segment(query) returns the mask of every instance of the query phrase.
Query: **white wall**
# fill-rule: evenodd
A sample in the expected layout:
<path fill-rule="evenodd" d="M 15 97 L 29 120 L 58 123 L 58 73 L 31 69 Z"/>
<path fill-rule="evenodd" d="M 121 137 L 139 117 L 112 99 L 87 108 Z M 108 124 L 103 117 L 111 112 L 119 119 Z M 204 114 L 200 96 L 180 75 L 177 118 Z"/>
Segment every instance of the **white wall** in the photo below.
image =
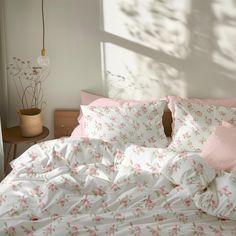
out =
<path fill-rule="evenodd" d="M 87 89 L 93 92 L 98 92 L 102 93 L 102 87 L 100 57 L 100 46 L 98 42 L 98 33 L 99 26 L 98 15 L 99 11 L 98 2 L 91 0 L 45 0 L 45 7 L 46 33 L 46 49 L 51 61 L 51 71 L 50 76 L 43 85 L 47 106 L 44 112 L 44 119 L 45 123 L 50 129 L 52 138 L 53 130 L 53 112 L 55 108 L 79 108 L 80 101 L 79 94 L 81 89 Z M 7 49 L 7 60 L 9 64 L 14 56 L 27 60 L 30 59 L 35 62 L 40 52 L 42 46 L 41 5 L 41 1 L 37 0 L 5 0 L 6 29 Z M 9 126 L 16 125 L 18 121 L 17 112 L 19 108 L 15 91 L 12 81 L 11 82 L 9 77 L 9 99 L 10 107 L 8 123 Z"/>
<path fill-rule="evenodd" d="M 46 48 L 51 61 L 51 72 L 50 77 L 44 84 L 44 94 L 47 102 L 47 106 L 44 112 L 45 125 L 50 128 L 52 138 L 53 128 L 53 112 L 55 108 L 78 108 L 80 102 L 79 93 L 81 89 L 103 94 L 103 87 L 100 42 L 106 41 L 104 57 L 106 61 L 105 69 L 114 70 L 115 74 L 120 72 L 119 66 L 123 63 L 124 68 L 128 66 L 136 72 L 141 81 L 134 80 L 134 85 L 146 83 L 148 76 L 160 85 L 158 97 L 167 94 L 180 94 L 184 96 L 209 97 L 226 97 L 235 96 L 236 86 L 236 69 L 235 65 L 236 61 L 236 51 L 235 47 L 236 31 L 227 19 L 236 22 L 236 8 L 232 0 L 211 1 L 199 0 L 174 0 L 177 18 L 180 11 L 184 14 L 183 24 L 186 36 L 187 53 L 184 59 L 177 58 L 162 47 L 158 48 L 161 43 L 156 43 L 155 38 L 146 32 L 141 40 L 134 35 L 129 35 L 124 27 L 127 22 L 131 25 L 138 22 L 132 29 L 140 25 L 144 27 L 143 31 L 152 23 L 163 23 L 161 29 L 165 31 L 165 20 L 146 17 L 151 6 L 157 10 L 162 10 L 160 5 L 164 1 L 152 0 L 145 1 L 103 0 L 103 9 L 99 0 L 45 0 L 46 34 Z M 7 60 L 9 64 L 12 57 L 16 56 L 25 59 L 35 60 L 40 53 L 41 45 L 41 16 L 40 8 L 41 0 L 5 0 L 7 52 Z M 17 99 L 12 82 L 9 87 L 10 100 L 8 126 L 16 125 L 18 121 L 17 112 L 18 106 Z M 129 10 L 134 8 L 131 3 L 140 2 L 138 9 L 140 18 L 132 20 L 132 11 L 129 20 Z M 126 8 L 126 18 L 122 21 L 121 13 L 107 6 L 108 3 Z M 140 98 L 140 94 L 134 95 L 131 85 L 118 85 L 123 87 L 119 91 L 126 89 L 127 97 Z M 100 9 L 104 10 L 104 24 L 108 24 L 106 32 L 100 30 L 100 23 L 103 17 L 99 19 Z M 175 32 L 175 21 L 169 25 L 171 30 L 163 33 L 170 33 Z M 163 63 L 169 67 L 163 72 Z M 178 42 L 174 42 L 172 46 L 176 46 Z M 169 39 L 168 34 L 164 41 Z M 150 96 L 155 96 L 151 91 Z M 149 87 L 154 88 L 150 83 Z"/>

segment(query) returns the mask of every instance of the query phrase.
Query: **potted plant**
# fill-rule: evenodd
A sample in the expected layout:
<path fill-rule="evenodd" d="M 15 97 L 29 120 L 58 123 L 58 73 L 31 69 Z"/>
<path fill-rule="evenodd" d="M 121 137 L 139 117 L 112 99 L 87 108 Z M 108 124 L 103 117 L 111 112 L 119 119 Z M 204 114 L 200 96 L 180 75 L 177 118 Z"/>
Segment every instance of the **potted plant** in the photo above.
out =
<path fill-rule="evenodd" d="M 19 112 L 20 120 L 20 127 L 22 136 L 27 137 L 31 137 L 36 136 L 42 133 L 43 129 L 42 110 L 46 103 L 43 98 L 42 82 L 48 77 L 49 73 L 49 69 L 45 67 L 32 66 L 30 61 L 25 61 L 15 57 L 14 56 L 13 61 L 7 69 L 9 72 L 9 77 L 11 77 L 15 86 L 17 95 L 18 95 L 21 105 Z"/>

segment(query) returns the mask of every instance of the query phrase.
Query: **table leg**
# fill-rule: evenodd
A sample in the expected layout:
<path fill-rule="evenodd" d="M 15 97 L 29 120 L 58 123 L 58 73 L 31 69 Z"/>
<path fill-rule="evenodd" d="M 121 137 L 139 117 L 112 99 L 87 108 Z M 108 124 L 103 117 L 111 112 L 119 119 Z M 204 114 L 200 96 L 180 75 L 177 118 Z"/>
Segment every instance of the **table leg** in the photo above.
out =
<path fill-rule="evenodd" d="M 12 147 L 13 149 L 13 144 L 10 144 L 7 154 L 7 156 L 4 160 L 4 172 L 6 175 L 7 168 L 10 160 L 11 152 Z"/>
<path fill-rule="evenodd" d="M 14 143 L 13 150 L 13 159 L 12 160 L 16 158 L 17 145 L 15 144 Z"/>

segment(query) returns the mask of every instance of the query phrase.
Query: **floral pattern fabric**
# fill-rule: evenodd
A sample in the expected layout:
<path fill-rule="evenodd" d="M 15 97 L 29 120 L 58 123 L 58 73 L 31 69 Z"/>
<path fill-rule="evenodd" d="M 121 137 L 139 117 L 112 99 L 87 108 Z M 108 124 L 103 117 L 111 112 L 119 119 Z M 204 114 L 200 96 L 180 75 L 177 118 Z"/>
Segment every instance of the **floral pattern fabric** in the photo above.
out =
<path fill-rule="evenodd" d="M 114 146 L 101 140 L 83 139 L 79 140 L 67 139 L 59 139 L 35 145 L 12 163 L 13 171 L 0 183 L 0 235 L 14 236 L 29 235 L 67 235 L 71 236 L 86 235 L 94 236 L 99 235 L 150 235 L 154 236 L 163 235 L 171 236 L 184 235 L 236 235 L 235 221 L 209 215 L 197 207 L 191 194 L 182 184 L 187 181 L 174 180 L 177 172 L 177 176 L 186 176 L 190 184 L 202 183 L 207 185 L 213 176 L 215 171 L 208 174 L 204 182 L 196 177 L 191 180 L 190 176 L 181 174 L 181 170 L 186 171 L 185 159 L 190 158 L 190 167 L 200 175 L 205 176 L 209 167 L 203 162 L 197 160 L 197 156 L 190 153 L 176 153 L 163 149 L 146 148 L 133 145 L 123 151 Z M 227 197 L 228 191 L 221 189 L 223 194 Z M 198 191 L 202 191 L 200 187 Z"/>
<path fill-rule="evenodd" d="M 184 151 L 188 151 L 192 152 L 195 151 L 200 152 L 204 144 L 212 133 L 216 127 L 221 125 L 222 121 L 228 122 L 236 126 L 236 108 L 232 108 L 221 106 L 217 106 L 190 102 L 183 100 L 181 100 L 175 103 L 174 126 L 171 145 L 170 143 L 169 148 L 179 152 Z"/>
<path fill-rule="evenodd" d="M 84 120 L 84 126 L 88 137 L 93 138 L 102 139 L 102 140 L 118 144 L 121 146 L 129 144 L 136 144 L 144 146 L 155 147 L 163 148 L 167 146 L 168 142 L 164 132 L 162 121 L 162 117 L 166 103 L 165 101 L 153 102 L 155 101 L 138 104 L 132 104 L 126 103 L 122 105 L 118 106 L 101 107 L 93 106 L 81 106 L 83 114 Z"/>

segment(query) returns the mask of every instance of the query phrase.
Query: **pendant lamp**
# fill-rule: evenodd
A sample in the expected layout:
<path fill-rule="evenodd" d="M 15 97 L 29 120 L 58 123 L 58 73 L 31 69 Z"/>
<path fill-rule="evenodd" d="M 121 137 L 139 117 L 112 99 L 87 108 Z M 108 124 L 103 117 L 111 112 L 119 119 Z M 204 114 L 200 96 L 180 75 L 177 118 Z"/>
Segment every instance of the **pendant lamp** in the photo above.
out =
<path fill-rule="evenodd" d="M 43 44 L 42 45 L 41 54 L 37 59 L 38 65 L 41 67 L 48 67 L 50 63 L 50 59 L 49 58 L 46 54 L 45 43 L 45 27 L 44 10 L 44 0 L 40 0 L 42 1 L 41 4 L 42 20 L 42 24 L 43 36 L 42 40 Z"/>

